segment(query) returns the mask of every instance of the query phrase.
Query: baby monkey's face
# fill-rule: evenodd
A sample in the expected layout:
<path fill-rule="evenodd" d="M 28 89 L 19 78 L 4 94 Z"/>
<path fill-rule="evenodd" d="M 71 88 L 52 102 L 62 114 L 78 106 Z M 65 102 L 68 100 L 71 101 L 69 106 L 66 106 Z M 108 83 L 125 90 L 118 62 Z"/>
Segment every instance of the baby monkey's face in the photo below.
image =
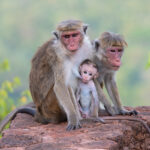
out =
<path fill-rule="evenodd" d="M 87 83 L 91 80 L 92 80 L 97 77 L 98 72 L 96 68 L 91 64 L 82 64 L 84 65 L 80 66 L 80 72 L 82 79 L 83 82 L 86 83 Z"/>

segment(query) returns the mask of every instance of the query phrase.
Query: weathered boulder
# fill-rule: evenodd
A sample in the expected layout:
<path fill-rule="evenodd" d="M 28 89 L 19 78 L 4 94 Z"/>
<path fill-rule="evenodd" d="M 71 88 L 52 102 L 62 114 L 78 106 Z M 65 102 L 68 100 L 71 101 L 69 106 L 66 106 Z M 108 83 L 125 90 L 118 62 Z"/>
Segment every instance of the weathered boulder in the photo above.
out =
<path fill-rule="evenodd" d="M 82 121 L 82 128 L 80 129 L 68 132 L 65 129 L 67 125 L 67 122 L 59 124 L 50 124 L 44 125 L 35 122 L 32 116 L 25 114 L 18 114 L 14 120 L 13 120 L 9 129 L 3 131 L 3 136 L 0 140 L 0 149 L 3 150 L 86 150 L 90 149 L 99 150 L 150 150 L 150 135 L 142 123 L 136 121 L 122 120 L 107 120 L 105 124 L 100 123 L 96 122 L 92 122 L 87 120 Z M 150 107 L 146 106 L 141 107 L 137 107 L 135 108 L 139 113 L 138 117 L 135 117 L 141 119 L 146 122 L 150 128 Z M 126 109 L 134 109 L 128 107 Z M 130 116 L 131 118 L 135 116 Z"/>

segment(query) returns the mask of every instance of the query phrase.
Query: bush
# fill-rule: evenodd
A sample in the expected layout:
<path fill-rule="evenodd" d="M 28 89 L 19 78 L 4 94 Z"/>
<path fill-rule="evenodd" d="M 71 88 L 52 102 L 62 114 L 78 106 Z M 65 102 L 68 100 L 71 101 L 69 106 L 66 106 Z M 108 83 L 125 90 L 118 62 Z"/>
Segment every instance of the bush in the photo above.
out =
<path fill-rule="evenodd" d="M 19 87 L 21 84 L 20 78 L 18 77 L 14 77 L 12 80 L 12 81 L 7 80 L 2 82 L 0 86 L 0 122 L 8 113 L 16 108 L 15 104 L 17 104 L 17 106 L 19 106 L 23 104 L 27 103 L 27 101 L 31 99 L 31 96 L 29 90 L 26 90 L 20 93 L 19 95 L 19 99 L 15 99 L 11 96 L 14 92 L 15 94 L 15 89 Z M 0 62 L 0 73 L 3 72 L 9 71 L 10 69 L 9 63 L 8 60 L 4 60 L 1 64 Z"/>

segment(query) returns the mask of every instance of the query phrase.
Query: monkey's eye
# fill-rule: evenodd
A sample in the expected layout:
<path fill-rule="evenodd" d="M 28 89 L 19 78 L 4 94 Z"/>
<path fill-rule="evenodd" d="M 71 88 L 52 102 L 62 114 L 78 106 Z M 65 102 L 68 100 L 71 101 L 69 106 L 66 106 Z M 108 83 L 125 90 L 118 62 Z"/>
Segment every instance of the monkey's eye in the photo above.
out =
<path fill-rule="evenodd" d="M 70 35 L 64 35 L 63 37 L 67 39 L 70 38 Z"/>
<path fill-rule="evenodd" d="M 92 73 L 90 73 L 89 76 L 92 76 Z"/>
<path fill-rule="evenodd" d="M 84 71 L 84 74 L 87 74 L 87 71 Z"/>
<path fill-rule="evenodd" d="M 76 33 L 71 35 L 73 36 L 71 37 L 76 37 L 80 34 Z"/>
<path fill-rule="evenodd" d="M 109 51 L 114 53 L 116 51 L 112 49 Z"/>
<path fill-rule="evenodd" d="M 118 52 L 122 52 L 123 50 L 122 49 L 118 49 Z"/>

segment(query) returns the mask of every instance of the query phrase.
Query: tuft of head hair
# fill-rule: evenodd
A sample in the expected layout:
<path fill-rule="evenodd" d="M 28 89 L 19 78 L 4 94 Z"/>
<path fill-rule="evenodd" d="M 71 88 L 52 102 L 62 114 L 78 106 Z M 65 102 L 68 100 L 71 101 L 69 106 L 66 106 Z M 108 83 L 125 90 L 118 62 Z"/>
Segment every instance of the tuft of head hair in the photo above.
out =
<path fill-rule="evenodd" d="M 98 69 L 97 65 L 90 60 L 89 59 L 85 59 L 80 65 L 81 66 L 85 64 L 90 65 L 91 65 L 95 68 Z"/>
<path fill-rule="evenodd" d="M 60 31 L 64 32 L 62 31 L 68 31 L 80 29 L 84 26 L 83 22 L 79 20 L 67 20 L 60 22 L 58 26 L 57 25 L 57 30 Z"/>
<path fill-rule="evenodd" d="M 101 48 L 104 49 L 108 48 L 109 47 L 116 46 L 120 46 L 124 48 L 125 47 L 128 45 L 123 36 L 119 34 L 111 32 L 103 32 L 100 37 L 99 39 Z"/>

